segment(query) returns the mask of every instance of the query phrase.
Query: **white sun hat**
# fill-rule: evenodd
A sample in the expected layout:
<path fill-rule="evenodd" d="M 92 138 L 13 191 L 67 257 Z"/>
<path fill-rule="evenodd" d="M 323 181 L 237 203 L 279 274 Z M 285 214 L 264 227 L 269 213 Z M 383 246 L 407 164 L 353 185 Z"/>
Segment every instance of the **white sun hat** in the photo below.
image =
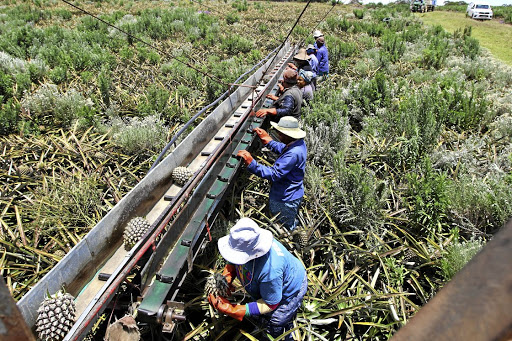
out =
<path fill-rule="evenodd" d="M 245 264 L 251 260 L 262 256 L 269 252 L 273 241 L 273 236 L 271 232 L 260 228 L 256 222 L 249 218 L 241 218 L 230 230 L 230 234 L 219 239 L 218 244 L 219 251 L 224 259 L 233 264 L 240 265 Z"/>
<path fill-rule="evenodd" d="M 313 33 L 313 38 L 314 36 L 315 40 L 319 37 L 320 37 L 324 36 L 322 32 L 318 30 L 315 30 Z"/>
<path fill-rule="evenodd" d="M 306 132 L 300 129 L 298 120 L 291 116 L 285 116 L 280 119 L 278 123 L 270 121 L 270 123 L 275 129 L 288 136 L 294 139 L 301 139 L 306 136 Z"/>

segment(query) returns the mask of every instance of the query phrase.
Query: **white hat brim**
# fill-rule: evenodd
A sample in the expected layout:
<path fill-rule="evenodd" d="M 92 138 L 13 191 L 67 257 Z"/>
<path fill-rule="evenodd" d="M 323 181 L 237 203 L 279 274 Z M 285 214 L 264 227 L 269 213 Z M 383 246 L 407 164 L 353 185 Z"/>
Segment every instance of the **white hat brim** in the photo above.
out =
<path fill-rule="evenodd" d="M 269 252 L 273 241 L 273 236 L 271 232 L 262 228 L 260 234 L 258 243 L 255 249 L 251 253 L 239 251 L 232 248 L 229 243 L 229 235 L 223 237 L 218 240 L 218 247 L 219 251 L 224 259 L 233 264 L 237 265 L 241 265 L 245 264 L 251 260 L 262 256 Z"/>
<path fill-rule="evenodd" d="M 297 139 L 301 139 L 305 137 L 306 136 L 306 132 L 299 128 L 287 128 L 279 126 L 278 123 L 272 121 L 269 123 L 273 126 L 272 127 L 284 134 L 292 138 Z"/>

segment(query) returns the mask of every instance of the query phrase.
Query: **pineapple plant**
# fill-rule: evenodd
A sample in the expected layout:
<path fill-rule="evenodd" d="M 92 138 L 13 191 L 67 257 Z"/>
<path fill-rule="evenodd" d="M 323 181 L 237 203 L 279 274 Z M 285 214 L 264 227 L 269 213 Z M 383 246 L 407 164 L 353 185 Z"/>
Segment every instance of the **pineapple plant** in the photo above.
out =
<path fill-rule="evenodd" d="M 215 296 L 219 296 L 226 297 L 230 296 L 230 286 L 226 279 L 222 274 L 217 272 L 213 272 L 207 279 L 204 291 L 206 296 L 212 294 Z"/>
<path fill-rule="evenodd" d="M 73 296 L 68 293 L 64 293 L 59 291 L 53 296 L 48 295 L 41 304 L 37 311 L 38 315 L 35 326 L 39 338 L 44 341 L 58 341 L 62 340 L 74 324 L 75 318 L 75 305 Z"/>
<path fill-rule="evenodd" d="M 132 219 L 127 225 L 124 231 L 123 238 L 125 250 L 130 250 L 140 239 L 150 227 L 150 223 L 142 217 L 136 217 Z"/>
<path fill-rule="evenodd" d="M 190 178 L 194 173 L 192 171 L 185 167 L 176 167 L 172 172 L 172 177 L 175 182 L 179 185 L 181 186 L 185 185 Z"/>

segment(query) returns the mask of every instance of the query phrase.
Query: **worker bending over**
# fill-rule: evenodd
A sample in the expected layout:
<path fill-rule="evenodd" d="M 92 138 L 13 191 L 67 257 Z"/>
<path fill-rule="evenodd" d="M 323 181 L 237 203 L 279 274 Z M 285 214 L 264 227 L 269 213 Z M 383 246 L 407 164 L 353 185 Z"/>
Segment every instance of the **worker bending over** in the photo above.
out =
<path fill-rule="evenodd" d="M 218 247 L 222 257 L 229 263 L 225 266 L 223 274 L 230 285 L 237 276 L 243 287 L 252 297 L 255 301 L 245 304 L 233 304 L 224 297 L 209 295 L 208 299 L 211 305 L 218 310 L 240 321 L 247 316 L 255 317 L 265 323 L 267 331 L 272 337 L 276 337 L 293 328 L 293 322 L 307 289 L 307 280 L 305 268 L 301 262 L 295 257 L 280 243 L 274 239 L 270 231 L 262 229 L 251 218 L 242 218 L 231 229 L 229 235 L 218 239 Z M 286 336 L 285 340 L 293 340 L 292 333 Z"/>
<path fill-rule="evenodd" d="M 267 97 L 275 101 L 272 108 L 262 108 L 255 113 L 257 117 L 264 117 L 268 115 L 271 121 L 278 122 L 283 116 L 291 116 L 300 119 L 301 109 L 303 98 L 302 92 L 297 85 L 298 76 L 297 71 L 287 67 L 283 73 L 282 84 L 279 84 L 280 88 L 278 92 L 279 96 L 267 95 Z"/>

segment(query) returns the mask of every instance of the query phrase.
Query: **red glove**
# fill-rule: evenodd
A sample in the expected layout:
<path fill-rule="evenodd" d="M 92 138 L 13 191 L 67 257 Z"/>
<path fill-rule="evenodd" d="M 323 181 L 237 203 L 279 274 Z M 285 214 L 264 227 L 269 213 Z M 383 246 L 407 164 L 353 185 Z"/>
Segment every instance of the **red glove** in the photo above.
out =
<path fill-rule="evenodd" d="M 244 305 L 232 304 L 226 299 L 222 297 L 216 297 L 210 294 L 208 298 L 209 301 L 215 309 L 216 308 L 219 312 L 221 312 L 240 321 L 242 321 L 245 315 L 246 311 L 246 306 Z"/>
<path fill-rule="evenodd" d="M 232 282 L 236 277 L 236 268 L 235 266 L 231 264 L 227 264 L 224 268 L 222 274 L 226 279 L 228 283 L 228 284 L 232 284 Z"/>
<path fill-rule="evenodd" d="M 237 157 L 238 156 L 244 159 L 245 164 L 248 166 L 252 163 L 253 159 L 252 155 L 247 151 L 245 150 L 241 150 L 237 153 Z"/>
<path fill-rule="evenodd" d="M 268 144 L 272 139 L 266 131 L 260 128 L 254 128 L 253 130 L 258 136 L 261 140 L 264 145 Z"/>
<path fill-rule="evenodd" d="M 236 269 L 234 265 L 228 264 L 227 264 L 224 269 L 222 273 L 222 274 L 226 279 L 226 280 L 229 285 L 229 295 L 227 296 L 231 296 L 231 293 L 235 291 L 235 289 L 233 285 L 232 284 L 233 281 L 236 277 Z"/>
<path fill-rule="evenodd" d="M 267 115 L 277 115 L 277 111 L 276 108 L 264 108 L 266 109 L 261 109 L 256 112 L 256 116 L 259 117 L 264 117 Z"/>

